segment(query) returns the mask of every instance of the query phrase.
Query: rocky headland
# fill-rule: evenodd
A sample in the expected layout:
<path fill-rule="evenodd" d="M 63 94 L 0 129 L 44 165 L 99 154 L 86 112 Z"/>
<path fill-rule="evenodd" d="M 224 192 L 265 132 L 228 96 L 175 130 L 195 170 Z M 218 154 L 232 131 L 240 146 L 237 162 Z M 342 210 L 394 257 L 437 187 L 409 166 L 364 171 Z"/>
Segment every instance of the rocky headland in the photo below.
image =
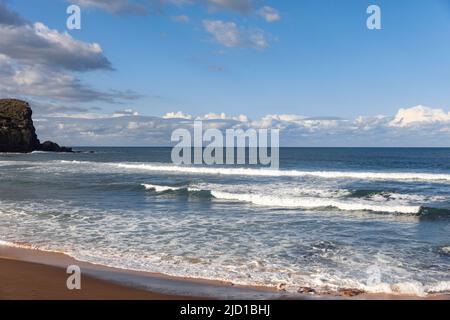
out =
<path fill-rule="evenodd" d="M 48 141 L 41 143 L 38 138 L 36 132 L 32 119 L 32 111 L 28 103 L 24 101 L 15 99 L 0 99 L 0 152 L 21 152 L 26 153 L 36 151 L 63 152 L 73 152 L 72 148 L 60 146 L 54 142 Z"/>

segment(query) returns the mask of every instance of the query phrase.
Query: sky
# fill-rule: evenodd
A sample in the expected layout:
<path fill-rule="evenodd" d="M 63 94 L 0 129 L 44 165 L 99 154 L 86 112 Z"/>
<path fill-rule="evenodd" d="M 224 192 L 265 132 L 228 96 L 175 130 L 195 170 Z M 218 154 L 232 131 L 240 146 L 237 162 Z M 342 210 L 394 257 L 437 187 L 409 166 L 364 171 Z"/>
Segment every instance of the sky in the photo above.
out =
<path fill-rule="evenodd" d="M 193 119 L 204 119 L 209 126 L 224 128 L 280 128 L 282 146 L 450 146 L 450 0 L 409 1 L 373 0 L 303 0 L 299 1 L 237 0 L 35 0 L 0 0 L 0 98 L 15 97 L 29 101 L 34 111 L 34 119 L 39 135 L 44 138 L 58 137 L 62 143 L 70 145 L 169 145 L 171 131 L 178 127 L 189 127 Z M 81 7 L 81 30 L 68 30 L 66 9 L 71 3 Z M 381 30 L 369 30 L 366 25 L 368 6 L 374 4 L 381 9 Z"/>

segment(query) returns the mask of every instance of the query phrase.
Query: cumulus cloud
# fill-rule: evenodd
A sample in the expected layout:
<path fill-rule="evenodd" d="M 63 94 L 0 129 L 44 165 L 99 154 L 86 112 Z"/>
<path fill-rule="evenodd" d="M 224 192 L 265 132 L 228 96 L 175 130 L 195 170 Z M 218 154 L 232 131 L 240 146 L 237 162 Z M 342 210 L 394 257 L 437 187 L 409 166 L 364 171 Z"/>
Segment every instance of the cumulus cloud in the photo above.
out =
<path fill-rule="evenodd" d="M 415 107 L 407 109 L 400 109 L 393 120 L 390 123 L 391 126 L 408 127 L 406 126 L 429 124 L 446 122 L 450 122 L 450 111 L 448 114 L 441 109 L 432 109 L 432 108 L 419 105 Z"/>
<path fill-rule="evenodd" d="M 202 121 L 212 120 L 228 120 L 242 122 L 244 123 L 249 121 L 249 118 L 245 115 L 234 116 L 230 116 L 225 113 L 209 113 L 202 116 L 199 116 L 194 119 L 199 120 L 204 120 Z"/>
<path fill-rule="evenodd" d="M 233 48 L 234 47 L 246 48 L 263 49 L 268 47 L 268 42 L 264 33 L 261 29 L 247 29 L 239 27 L 235 22 L 225 22 L 221 20 L 203 20 L 203 28 L 213 37 L 215 41 L 227 47 Z"/>
<path fill-rule="evenodd" d="M 192 116 L 188 114 L 186 114 L 180 111 L 176 112 L 172 112 L 166 113 L 163 117 L 163 119 L 192 119 Z"/>
<path fill-rule="evenodd" d="M 44 65 L 21 64 L 4 55 L 0 54 L 0 89 L 1 96 L 6 97 L 10 96 L 19 97 L 48 99 L 69 102 L 80 102 L 101 101 L 109 103 L 115 103 L 121 100 L 130 100 L 137 99 L 139 95 L 131 91 L 119 91 L 115 90 L 107 91 L 103 91 L 97 90 L 83 83 L 71 73 L 64 72 Z"/>
<path fill-rule="evenodd" d="M 87 43 L 76 40 L 66 33 L 60 33 L 56 30 L 52 30 L 42 23 L 39 22 L 34 24 L 0 25 L 0 53 L 28 64 L 41 64 L 76 71 L 85 71 L 99 69 L 112 69 L 111 64 L 107 58 L 105 57 L 99 44 L 95 43 Z"/>
<path fill-rule="evenodd" d="M 118 114 L 106 115 L 89 112 L 78 115 L 70 115 L 56 114 L 52 117 L 41 117 L 37 122 L 38 134 L 44 138 L 55 136 L 61 137 L 61 142 L 68 145 L 129 145 L 166 146 L 171 145 L 170 138 L 173 130 L 181 128 L 192 130 L 194 120 L 203 120 L 204 129 L 213 128 L 224 130 L 229 128 L 240 129 L 280 129 L 280 145 L 285 146 L 426 146 L 450 146 L 450 123 L 447 118 L 438 117 L 432 122 L 426 120 L 407 126 L 391 126 L 396 116 L 357 117 L 356 119 L 342 119 L 330 117 L 308 117 L 290 114 L 284 115 L 269 115 L 253 120 L 244 115 L 236 116 L 230 116 L 224 113 L 213 113 L 197 116 L 190 115 L 182 112 L 169 113 L 161 117 L 153 117 L 140 115 L 132 110 L 126 110 Z M 435 113 L 440 114 L 439 109 L 432 109 Z M 409 112 L 417 108 L 403 109 Z"/>
<path fill-rule="evenodd" d="M 53 100 L 68 102 L 80 102 L 99 101 L 115 103 L 121 100 L 128 100 L 140 97 L 136 93 L 129 91 L 103 91 L 97 90 L 84 83 L 78 78 L 77 73 L 99 70 L 113 70 L 111 64 L 104 54 L 100 45 L 96 43 L 89 43 L 77 40 L 68 34 L 51 29 L 41 22 L 31 23 L 23 19 L 17 14 L 8 9 L 4 3 L 0 3 L 0 97 L 7 97 L 13 96 L 28 99 L 43 99 L 48 101 Z"/>
<path fill-rule="evenodd" d="M 275 22 L 281 20 L 281 17 L 278 11 L 278 10 L 275 9 L 269 6 L 264 6 L 258 10 L 257 14 L 262 17 L 265 21 L 270 23 Z"/>
<path fill-rule="evenodd" d="M 84 8 L 93 8 L 103 10 L 110 13 L 115 14 L 136 14 L 143 15 L 147 14 L 147 9 L 144 5 L 126 0 L 69 0 L 69 2 L 80 6 Z"/>

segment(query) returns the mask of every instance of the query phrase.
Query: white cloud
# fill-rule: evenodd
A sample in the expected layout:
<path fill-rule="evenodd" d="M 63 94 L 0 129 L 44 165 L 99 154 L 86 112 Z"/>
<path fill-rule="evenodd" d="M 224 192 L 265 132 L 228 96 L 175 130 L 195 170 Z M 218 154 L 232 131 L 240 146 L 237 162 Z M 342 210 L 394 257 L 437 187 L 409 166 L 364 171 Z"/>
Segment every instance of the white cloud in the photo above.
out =
<path fill-rule="evenodd" d="M 203 20 L 204 29 L 210 34 L 211 34 L 215 41 L 227 47 L 238 47 L 245 48 L 264 49 L 269 45 L 264 32 L 260 29 L 246 29 L 238 27 L 236 23 L 232 22 L 225 22 L 221 20 Z"/>
<path fill-rule="evenodd" d="M 45 116 L 47 117 L 43 118 L 38 119 L 41 121 L 50 122 L 54 121 L 54 119 L 61 119 L 61 121 L 66 121 L 70 119 L 79 120 L 87 120 L 106 119 L 113 118 L 115 117 L 110 115 L 104 114 L 100 114 L 92 112 L 72 113 L 64 113 L 56 112 Z M 60 122 L 59 124 L 58 122 L 58 128 L 60 127 L 64 127 L 64 124 Z"/>
<path fill-rule="evenodd" d="M 86 71 L 100 69 L 112 69 L 111 64 L 108 59 L 104 56 L 100 45 L 96 43 L 88 43 L 76 40 L 66 33 L 61 33 L 48 27 L 42 23 L 38 22 L 34 24 L 14 25 L 0 25 L 0 53 L 5 55 L 15 60 L 34 65 L 38 64 L 50 66 L 53 68 L 60 68 L 77 71 Z"/>
<path fill-rule="evenodd" d="M 139 116 L 139 114 L 138 112 L 131 109 L 124 109 L 126 110 L 122 110 L 114 112 L 112 116 L 115 117 L 135 116 Z"/>
<path fill-rule="evenodd" d="M 264 6 L 259 9 L 255 8 L 256 1 L 252 0 L 147 0 L 152 11 L 163 12 L 164 7 L 168 5 L 176 6 L 180 8 L 189 5 L 199 5 L 204 7 L 211 13 L 226 11 L 260 16 L 267 22 L 274 22 L 278 21 L 282 18 L 276 9 L 269 6 Z M 258 28 L 243 28 L 239 27 L 233 22 L 224 22 L 220 20 L 203 20 L 203 25 L 206 31 L 210 33 L 217 42 L 227 47 L 237 47 L 261 49 L 268 47 L 268 42 L 264 31 Z M 127 0 L 66 0 L 86 8 L 93 8 L 100 9 L 115 14 L 129 13 L 146 14 L 149 9 L 147 5 L 143 5 Z M 180 23 L 186 23 L 190 22 L 190 18 L 184 14 L 169 17 L 172 21 Z"/>
<path fill-rule="evenodd" d="M 446 118 L 442 118 L 439 109 L 431 109 L 440 121 L 436 122 L 417 122 L 412 126 L 392 126 L 391 123 L 396 116 L 359 117 L 353 120 L 332 118 L 311 118 L 295 115 L 268 115 L 253 121 L 249 120 L 246 115 L 230 116 L 223 113 L 213 113 L 200 116 L 193 116 L 181 112 L 169 113 L 162 117 L 155 117 L 136 115 L 133 110 L 125 110 L 123 116 L 119 117 L 111 115 L 87 113 L 75 115 L 66 115 L 60 114 L 56 117 L 41 117 L 37 122 L 39 135 L 44 139 L 59 136 L 61 143 L 68 145 L 136 145 L 165 146 L 170 145 L 170 139 L 172 131 L 179 128 L 192 129 L 194 119 L 202 119 L 204 129 L 215 128 L 222 130 L 230 128 L 254 129 L 265 128 L 280 128 L 280 142 L 282 146 L 445 146 L 450 147 L 450 123 Z"/>
<path fill-rule="evenodd" d="M 249 120 L 248 116 L 244 115 L 240 115 L 235 119 L 241 122 L 249 122 Z"/>
<path fill-rule="evenodd" d="M 77 78 L 73 74 L 39 64 L 33 65 L 18 63 L 12 59 L 4 55 L 0 54 L 0 91 L 3 97 L 22 97 L 47 100 L 50 99 L 57 100 L 61 102 L 78 102 L 101 101 L 110 103 L 114 103 L 118 100 L 125 100 L 134 99 L 139 96 L 132 92 L 111 91 L 107 92 L 99 91 L 84 84 Z"/>
<path fill-rule="evenodd" d="M 137 3 L 132 2 L 128 0 L 69 0 L 69 2 L 80 6 L 86 8 L 93 8 L 103 10 L 115 14 L 136 14 L 143 15 L 147 14 L 147 10 L 145 6 Z"/>
<path fill-rule="evenodd" d="M 450 111 L 448 114 L 441 109 L 434 109 L 420 105 L 415 107 L 403 109 L 403 108 L 399 110 L 394 119 L 389 125 L 394 126 L 405 127 L 413 125 L 428 124 L 439 122 L 450 122 Z"/>
<path fill-rule="evenodd" d="M 283 122 L 295 122 L 302 121 L 306 118 L 304 116 L 292 114 L 282 114 L 280 115 L 269 115 L 264 118 L 269 119 L 271 119 Z"/>
<path fill-rule="evenodd" d="M 269 6 L 265 6 L 261 8 L 260 8 L 257 13 L 260 16 L 267 22 L 272 23 L 281 20 L 281 17 L 278 11 L 275 9 Z"/>
<path fill-rule="evenodd" d="M 17 97 L 29 100 L 33 99 L 44 100 L 48 105 L 57 101 L 62 102 L 79 102 L 102 101 L 112 103 L 124 100 L 135 99 L 139 97 L 136 93 L 129 91 L 103 91 L 97 90 L 79 80 L 78 73 L 99 70 L 113 70 L 110 61 L 106 58 L 100 45 L 96 43 L 89 43 L 74 39 L 71 35 L 51 29 L 41 22 L 31 23 L 23 19 L 16 13 L 9 10 L 4 3 L 0 3 L 0 90 L 2 97 Z"/>
<path fill-rule="evenodd" d="M 192 119 L 192 116 L 188 114 L 184 114 L 184 113 L 180 111 L 178 112 L 172 112 L 166 113 L 163 117 L 163 119 Z"/>
<path fill-rule="evenodd" d="M 201 117 L 196 118 L 199 120 L 225 120 L 230 119 L 225 113 L 215 114 L 217 113 L 208 113 Z"/>

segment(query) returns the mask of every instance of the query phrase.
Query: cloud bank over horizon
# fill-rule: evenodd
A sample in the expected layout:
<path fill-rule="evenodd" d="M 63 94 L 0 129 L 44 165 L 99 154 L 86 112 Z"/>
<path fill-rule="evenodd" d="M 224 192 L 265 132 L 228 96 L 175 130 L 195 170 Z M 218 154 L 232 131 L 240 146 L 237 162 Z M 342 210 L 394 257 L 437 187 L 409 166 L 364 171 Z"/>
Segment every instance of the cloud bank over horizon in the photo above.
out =
<path fill-rule="evenodd" d="M 330 117 L 311 117 L 289 114 L 280 115 L 272 114 L 254 120 L 245 115 L 231 116 L 224 113 L 211 113 L 200 116 L 194 116 L 180 111 L 168 113 L 160 117 L 142 115 L 131 109 L 117 111 L 112 114 L 104 114 L 84 112 L 77 114 L 64 114 L 59 111 L 35 115 L 35 124 L 38 134 L 44 139 L 57 136 L 60 142 L 67 145 L 82 146 L 171 146 L 170 138 L 173 130 L 181 128 L 192 130 L 194 120 L 203 120 L 203 129 L 214 128 L 221 130 L 231 129 L 280 129 L 280 145 L 287 147 L 386 147 L 409 146 L 450 147 L 450 113 L 440 109 L 421 106 L 408 108 L 402 108 L 393 116 L 361 116 L 354 119 L 342 119 Z"/>

